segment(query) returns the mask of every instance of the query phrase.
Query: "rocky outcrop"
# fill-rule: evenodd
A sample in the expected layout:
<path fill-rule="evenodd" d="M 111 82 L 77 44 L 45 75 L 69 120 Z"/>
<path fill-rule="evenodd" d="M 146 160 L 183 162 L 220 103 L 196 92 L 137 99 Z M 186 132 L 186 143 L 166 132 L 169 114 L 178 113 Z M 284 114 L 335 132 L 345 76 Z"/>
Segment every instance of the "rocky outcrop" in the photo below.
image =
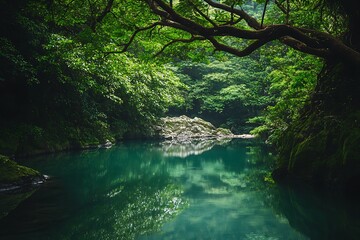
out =
<path fill-rule="evenodd" d="M 37 171 L 27 167 L 19 165 L 15 161 L 11 160 L 7 157 L 0 155 L 0 192 L 2 191 L 15 190 L 27 186 L 36 185 L 45 181 L 45 176 L 43 176 Z"/>
<path fill-rule="evenodd" d="M 161 121 L 157 128 L 159 137 L 166 140 L 170 140 L 178 142 L 186 142 L 191 140 L 202 139 L 208 139 L 231 138 L 253 138 L 254 136 L 249 134 L 235 135 L 228 129 L 222 128 L 217 128 L 209 122 L 197 117 L 193 118 L 190 118 L 184 115 L 178 117 L 169 117 L 161 118 Z"/>
<path fill-rule="evenodd" d="M 198 117 L 192 118 L 183 115 L 179 117 L 169 117 L 161 118 L 161 122 L 158 129 L 159 131 L 159 136 L 164 139 L 171 140 L 185 141 L 189 139 L 219 138 L 226 137 L 233 137 L 234 135 L 230 130 L 222 128 L 217 128 L 210 123 Z"/>

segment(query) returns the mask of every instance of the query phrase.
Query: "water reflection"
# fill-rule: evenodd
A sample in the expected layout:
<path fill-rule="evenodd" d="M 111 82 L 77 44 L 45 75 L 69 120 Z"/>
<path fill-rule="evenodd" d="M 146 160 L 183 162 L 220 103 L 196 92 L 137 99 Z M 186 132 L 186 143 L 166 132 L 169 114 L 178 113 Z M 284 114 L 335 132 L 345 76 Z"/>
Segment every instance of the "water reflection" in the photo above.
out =
<path fill-rule="evenodd" d="M 169 141 L 165 141 L 161 143 L 164 156 L 169 156 L 185 158 L 191 155 L 199 155 L 205 152 L 210 150 L 216 145 L 224 145 L 229 142 L 233 139 L 227 138 L 213 138 L 211 139 L 190 139 L 186 141 L 181 141 L 175 140 Z"/>
<path fill-rule="evenodd" d="M 360 233 L 360 207 L 358 203 L 358 197 L 354 196 L 347 196 L 338 191 L 322 191 L 310 187 L 305 185 L 290 186 L 288 185 L 275 187 L 271 194 L 271 199 L 270 204 L 273 209 L 288 219 L 290 225 L 311 239 L 327 240 L 328 239 L 345 239 L 354 240 L 359 239 Z"/>
<path fill-rule="evenodd" d="M 271 162 L 271 157 L 261 145 L 251 140 L 235 140 L 221 144 L 211 144 L 204 148 L 209 150 L 194 155 L 194 147 L 182 148 L 181 154 L 173 154 L 175 150 L 167 151 L 164 144 L 153 142 L 135 142 L 117 145 L 110 149 L 104 149 L 75 153 L 58 154 L 36 158 L 27 163 L 52 177 L 50 181 L 29 197 L 0 221 L 0 239 L 227 239 L 326 239 L 320 236 L 338 236 L 330 226 L 337 226 L 343 223 L 341 232 L 345 238 L 355 236 L 359 222 L 357 216 L 346 210 L 339 210 L 327 215 L 318 209 L 323 201 L 321 197 L 317 200 L 313 199 L 311 194 L 295 190 L 291 191 L 272 187 L 264 181 L 267 171 L 267 163 Z M 335 207 L 338 201 L 328 203 L 328 209 Z M 346 236 L 344 230 L 349 232 Z"/>

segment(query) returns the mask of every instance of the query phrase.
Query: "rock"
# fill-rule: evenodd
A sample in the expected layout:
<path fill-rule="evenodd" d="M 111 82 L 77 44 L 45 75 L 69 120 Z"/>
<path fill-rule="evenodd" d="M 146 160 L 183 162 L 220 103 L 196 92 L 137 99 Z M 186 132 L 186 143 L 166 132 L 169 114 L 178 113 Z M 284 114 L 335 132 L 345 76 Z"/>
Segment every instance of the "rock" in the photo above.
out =
<path fill-rule="evenodd" d="M 158 135 L 160 138 L 174 142 L 179 142 L 183 143 L 190 142 L 194 140 L 203 139 L 201 140 L 208 139 L 236 138 L 242 138 L 247 139 L 254 138 L 254 136 L 249 134 L 235 135 L 228 129 L 222 128 L 217 128 L 209 122 L 197 117 L 193 118 L 190 118 L 184 115 L 177 117 L 169 117 L 161 118 L 160 124 L 154 128 L 158 131 Z"/>
<path fill-rule="evenodd" d="M 226 138 L 224 137 L 232 138 L 234 135 L 230 130 L 222 128 L 217 128 L 210 123 L 198 117 L 192 118 L 183 115 L 179 117 L 166 117 L 161 119 L 161 123 L 159 128 L 159 134 L 160 138 L 175 140 L 180 141 L 186 141 L 190 139 L 196 139 Z"/>
<path fill-rule="evenodd" d="M 24 187 L 32 186 L 37 185 L 45 181 L 45 177 L 41 175 L 38 171 L 32 169 L 18 164 L 15 161 L 11 160 L 7 157 L 0 155 L 0 192 L 2 191 L 15 190 Z"/>

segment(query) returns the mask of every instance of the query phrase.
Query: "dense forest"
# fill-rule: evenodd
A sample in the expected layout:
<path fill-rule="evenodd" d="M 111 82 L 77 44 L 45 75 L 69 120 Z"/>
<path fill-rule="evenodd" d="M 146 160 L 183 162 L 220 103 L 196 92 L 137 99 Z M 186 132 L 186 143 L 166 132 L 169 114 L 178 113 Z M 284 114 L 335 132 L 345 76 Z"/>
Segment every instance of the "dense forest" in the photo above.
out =
<path fill-rule="evenodd" d="M 359 158 L 360 130 L 359 125 L 360 109 L 358 70 L 360 65 L 359 42 L 360 33 L 358 26 L 360 14 L 355 1 L 328 0 L 308 1 L 297 0 L 285 1 L 279 0 L 271 1 L 153 0 L 149 1 L 101 0 L 81 1 L 60 0 L 44 1 L 23 0 L 15 1 L 1 0 L 0 51 L 0 153 L 9 156 L 23 156 L 69 149 L 80 149 L 123 139 L 156 137 L 156 125 L 160 117 L 185 115 L 202 117 L 219 127 L 229 128 L 235 133 L 251 133 L 259 136 L 276 149 L 279 154 L 276 170 L 273 175 L 276 179 L 292 178 L 321 183 L 333 183 L 349 186 L 358 185 L 360 176 Z"/>

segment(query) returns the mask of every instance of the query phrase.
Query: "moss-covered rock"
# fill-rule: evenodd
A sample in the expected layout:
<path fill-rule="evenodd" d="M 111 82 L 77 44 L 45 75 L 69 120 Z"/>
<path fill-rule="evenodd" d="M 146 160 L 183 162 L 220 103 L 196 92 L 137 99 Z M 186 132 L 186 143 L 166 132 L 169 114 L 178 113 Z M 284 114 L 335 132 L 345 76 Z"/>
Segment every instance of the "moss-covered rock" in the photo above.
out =
<path fill-rule="evenodd" d="M 19 165 L 15 161 L 11 160 L 7 157 L 0 155 L 0 190 L 7 189 L 12 189 L 32 184 L 43 180 L 43 176 L 37 171 L 27 167 Z"/>

